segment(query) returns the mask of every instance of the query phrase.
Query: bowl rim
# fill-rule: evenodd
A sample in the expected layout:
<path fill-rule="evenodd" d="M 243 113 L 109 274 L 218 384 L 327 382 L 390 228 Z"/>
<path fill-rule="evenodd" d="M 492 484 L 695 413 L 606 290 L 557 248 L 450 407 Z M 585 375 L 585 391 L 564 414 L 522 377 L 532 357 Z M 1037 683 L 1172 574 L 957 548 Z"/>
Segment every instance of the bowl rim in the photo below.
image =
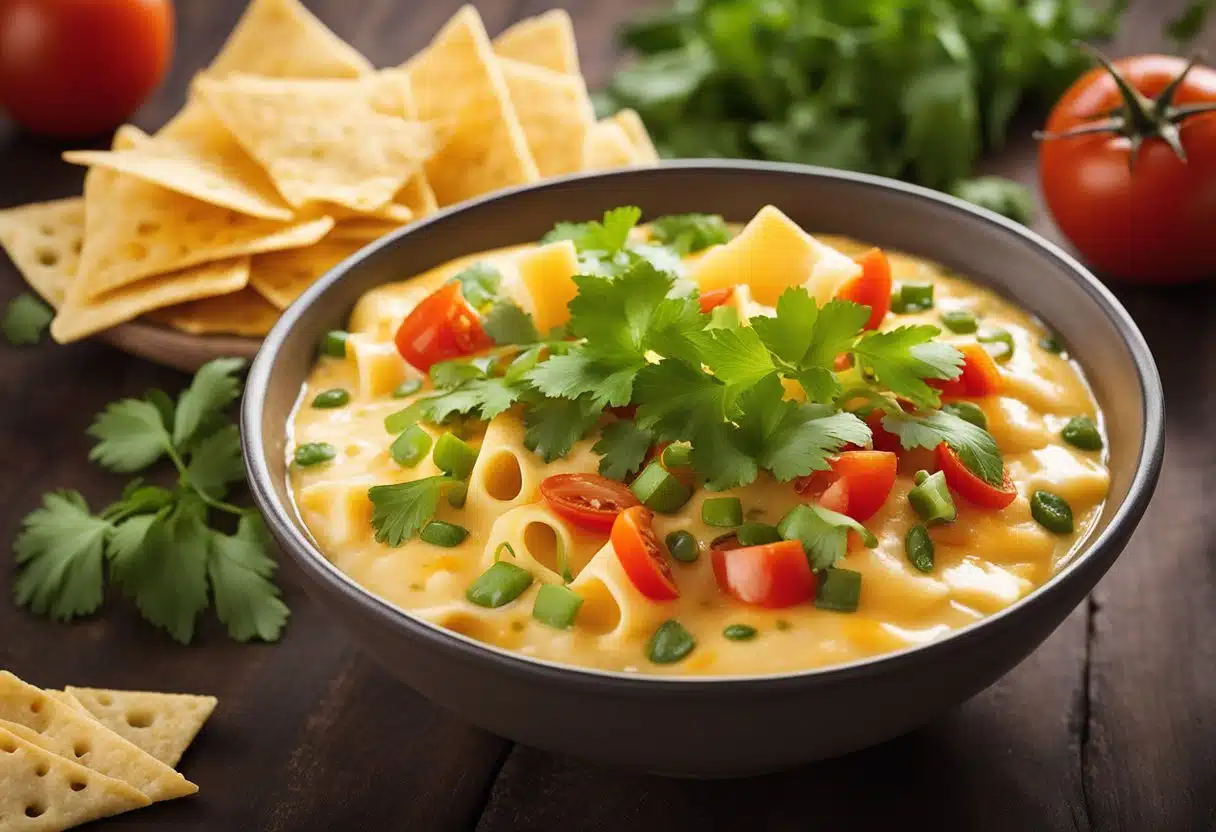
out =
<path fill-rule="evenodd" d="M 928 660 L 932 655 L 962 649 L 1002 622 L 1047 603 L 1106 548 L 1123 545 L 1146 510 L 1160 473 L 1164 450 L 1164 411 L 1161 381 L 1149 347 L 1134 320 L 1110 290 L 1073 256 L 1027 227 L 998 214 L 942 192 L 875 175 L 805 165 L 737 160 L 673 160 L 657 166 L 635 166 L 602 172 L 578 173 L 505 189 L 445 208 L 366 246 L 321 277 L 287 309 L 265 339 L 248 373 L 240 414 L 243 456 L 252 495 L 275 537 L 309 577 L 387 623 L 403 628 L 435 649 L 455 652 L 468 662 L 489 662 L 502 671 L 526 675 L 539 674 L 553 682 L 599 688 L 609 685 L 623 692 L 657 692 L 730 691 L 741 687 L 805 685 L 885 673 L 911 662 Z M 271 372 L 286 336 L 313 303 L 375 253 L 408 236 L 427 233 L 431 227 L 492 202 L 510 203 L 519 194 L 669 172 L 760 173 L 833 180 L 868 188 L 892 190 L 980 220 L 1022 239 L 1064 268 L 1115 325 L 1131 355 L 1141 389 L 1143 425 L 1142 448 L 1128 493 L 1103 532 L 1089 539 L 1062 569 L 1015 603 L 934 640 L 850 662 L 802 670 L 748 675 L 659 676 L 642 671 L 605 670 L 528 656 L 460 634 L 419 617 L 370 592 L 328 560 L 312 540 L 296 527 L 294 508 L 279 501 L 274 489 L 261 429 Z"/>

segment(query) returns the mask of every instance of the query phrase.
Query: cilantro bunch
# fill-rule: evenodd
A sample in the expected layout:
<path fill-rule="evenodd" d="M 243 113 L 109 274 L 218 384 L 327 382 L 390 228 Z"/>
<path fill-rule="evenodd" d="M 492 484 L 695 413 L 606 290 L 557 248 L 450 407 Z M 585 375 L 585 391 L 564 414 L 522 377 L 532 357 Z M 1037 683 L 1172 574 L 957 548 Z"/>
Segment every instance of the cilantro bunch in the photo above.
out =
<path fill-rule="evenodd" d="M 87 432 L 97 440 L 89 459 L 116 473 L 139 473 L 167 458 L 177 473 L 177 483 L 170 489 L 135 479 L 125 487 L 119 500 L 94 514 L 81 494 L 66 490 L 45 494 L 42 507 L 26 517 L 14 547 L 19 574 L 15 583 L 16 602 L 37 614 L 65 622 L 95 612 L 103 603 L 106 579 L 135 604 L 143 617 L 183 644 L 192 641 L 198 615 L 211 604 L 235 641 L 277 640 L 289 614 L 272 579 L 277 566 L 269 553 L 270 537 L 258 512 L 225 502 L 230 488 L 244 479 L 238 428 L 225 413 L 242 392 L 237 374 L 244 364 L 242 359 L 217 359 L 203 366 L 176 401 L 157 389 L 140 398 L 111 403 L 94 421 Z M 235 529 L 230 535 L 211 526 L 212 514 L 235 518 Z"/>

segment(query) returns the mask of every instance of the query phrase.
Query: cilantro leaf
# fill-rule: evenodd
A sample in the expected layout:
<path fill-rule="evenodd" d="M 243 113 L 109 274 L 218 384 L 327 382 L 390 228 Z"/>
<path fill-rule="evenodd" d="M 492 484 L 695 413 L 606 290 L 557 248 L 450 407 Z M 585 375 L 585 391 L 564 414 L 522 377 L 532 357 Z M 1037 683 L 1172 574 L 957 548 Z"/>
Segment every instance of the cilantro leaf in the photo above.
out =
<path fill-rule="evenodd" d="M 637 372 L 645 363 L 642 358 L 618 364 L 593 359 L 584 351 L 579 350 L 560 356 L 554 356 L 539 364 L 524 377 L 548 397 L 575 399 L 588 393 L 601 408 L 609 406 L 623 406 L 629 403 L 633 392 L 633 383 Z"/>
<path fill-rule="evenodd" d="M 987 431 L 950 413 L 943 411 L 933 411 L 923 415 L 889 412 L 883 417 L 882 424 L 885 429 L 899 436 L 902 446 L 906 449 L 920 448 L 933 449 L 943 442 L 947 443 L 959 456 L 968 469 L 988 483 L 999 486 L 1004 480 L 1004 466 L 1000 450 L 993 436 Z"/>
<path fill-rule="evenodd" d="M 778 299 L 775 317 L 755 317 L 751 323 L 764 345 L 786 365 L 785 375 L 798 381 L 811 401 L 830 402 L 841 392 L 841 386 L 831 369 L 837 356 L 849 350 L 869 315 L 867 307 L 849 301 L 833 300 L 819 308 L 816 302 L 803 287 L 786 289 Z"/>
<path fill-rule="evenodd" d="M 54 311 L 40 299 L 28 292 L 23 292 L 11 300 L 0 323 L 0 328 L 11 345 L 16 346 L 37 344 L 54 316 Z"/>
<path fill-rule="evenodd" d="M 588 396 L 575 399 L 560 399 L 552 398 L 540 399 L 532 403 L 525 415 L 525 426 L 524 445 L 540 456 L 547 463 L 567 455 L 574 444 L 586 435 L 598 419 L 602 411 Z"/>
<path fill-rule="evenodd" d="M 664 441 L 693 440 L 704 424 L 717 425 L 725 419 L 725 385 L 719 380 L 685 361 L 677 359 L 665 359 L 659 363 L 646 366 L 638 374 L 634 387 L 633 401 L 638 404 L 636 419 L 639 426 L 654 431 L 658 439 Z"/>
<path fill-rule="evenodd" d="M 482 321 L 483 330 L 499 345 L 530 344 L 541 339 L 532 317 L 515 303 L 500 300 L 494 303 L 484 315 Z"/>
<path fill-rule="evenodd" d="M 462 359 L 453 359 L 435 363 L 430 367 L 428 375 L 435 387 L 442 389 L 450 389 L 458 387 L 466 381 L 485 377 L 486 373 L 479 367 L 468 360 Z"/>
<path fill-rule="evenodd" d="M 853 349 L 853 353 L 861 365 L 873 373 L 878 384 L 922 407 L 935 407 L 941 402 L 937 391 L 925 383 L 925 379 L 955 379 L 961 372 L 964 357 L 956 348 L 944 342 L 932 340 L 941 333 L 937 327 L 931 325 L 902 326 L 894 330 L 868 333 L 858 340 Z"/>
<path fill-rule="evenodd" d="M 14 544 L 15 559 L 20 571 L 14 585 L 15 602 L 39 615 L 45 615 L 63 622 L 96 611 L 103 599 L 103 546 L 112 527 L 107 520 L 92 515 L 84 498 L 76 491 L 58 491 L 44 495 L 43 507 L 34 511 L 23 520 L 21 533 Z"/>
<path fill-rule="evenodd" d="M 717 244 L 726 243 L 730 238 L 729 230 L 722 216 L 698 213 L 661 216 L 652 222 L 649 229 L 652 239 L 670 247 L 682 255 L 687 255 Z"/>
<path fill-rule="evenodd" d="M 847 552 L 849 531 L 854 531 L 861 535 L 864 545 L 873 549 L 877 544 L 877 539 L 855 519 L 815 505 L 803 504 L 792 510 L 782 521 L 778 528 L 783 538 L 800 540 L 813 569 L 820 570 L 834 566 Z"/>
<path fill-rule="evenodd" d="M 172 432 L 175 415 L 176 403 L 168 394 L 159 389 L 152 389 L 145 393 L 144 400 L 152 404 L 160 414 L 162 422 L 167 432 Z"/>
<path fill-rule="evenodd" d="M 466 415 L 477 414 L 481 419 L 489 421 L 512 406 L 524 394 L 524 387 L 500 377 L 472 379 L 446 392 L 420 399 L 406 408 L 392 415 L 392 427 L 405 426 L 419 419 L 436 424 L 444 424 L 455 414 Z"/>
<path fill-rule="evenodd" d="M 851 413 L 839 412 L 823 414 L 812 406 L 783 401 L 781 418 L 765 441 L 758 457 L 759 463 L 781 481 L 788 481 L 815 471 L 829 469 L 827 458 L 847 444 L 865 445 L 871 440 L 871 432 L 864 422 Z"/>
<path fill-rule="evenodd" d="M 492 265 L 483 261 L 478 261 L 465 268 L 452 277 L 450 281 L 459 282 L 465 301 L 478 311 L 493 302 L 499 293 L 502 277 L 500 271 Z"/>
<path fill-rule="evenodd" d="M 229 484 L 243 480 L 244 473 L 239 430 L 234 424 L 229 424 L 199 442 L 192 452 L 186 470 L 186 480 L 195 488 L 214 498 L 223 498 Z"/>
<path fill-rule="evenodd" d="M 212 589 L 217 617 L 227 626 L 230 637 L 239 642 L 246 642 L 256 638 L 266 641 L 278 640 L 290 612 L 279 596 L 279 591 L 271 579 L 277 568 L 275 561 L 268 555 L 271 539 L 260 516 L 250 513 L 242 516 L 235 534 L 230 536 L 215 532 L 211 533 L 207 572 Z"/>
<path fill-rule="evenodd" d="M 758 333 L 752 327 L 711 328 L 691 335 L 689 339 L 698 352 L 701 363 L 708 367 L 725 386 L 724 397 L 724 406 L 729 409 L 740 393 L 756 384 L 766 377 L 775 374 L 776 368 L 768 350 L 762 342 Z"/>
<path fill-rule="evenodd" d="M 445 488 L 456 480 L 443 474 L 407 482 L 390 485 L 372 486 L 367 493 L 373 507 L 372 523 L 376 541 L 395 547 L 414 536 L 433 516 Z"/>
<path fill-rule="evenodd" d="M 124 399 L 110 404 L 97 416 L 86 433 L 99 440 L 90 452 L 89 459 L 112 471 L 131 472 L 142 470 L 158 460 L 171 446 L 171 438 L 164 424 L 161 411 L 151 402 L 138 399 Z"/>
<path fill-rule="evenodd" d="M 565 240 L 571 240 L 580 252 L 589 251 L 601 252 L 610 254 L 623 250 L 628 240 L 629 235 L 641 217 L 641 211 L 638 207 L 626 206 L 606 211 L 601 222 L 592 221 L 581 223 L 559 223 L 541 239 L 542 244 Z"/>
<path fill-rule="evenodd" d="M 174 445 L 183 446 L 195 437 L 201 426 L 216 415 L 221 413 L 240 396 L 241 383 L 234 375 L 246 365 L 243 358 L 219 358 L 211 361 L 201 367 L 196 374 L 189 388 L 181 394 L 176 410 L 172 436 Z"/>
<path fill-rule="evenodd" d="M 601 437 L 591 449 L 602 456 L 599 465 L 600 474 L 609 478 L 622 481 L 631 474 L 640 470 L 650 449 L 654 443 L 654 436 L 648 431 L 639 427 L 632 420 L 622 419 L 606 425 L 601 432 Z"/>
<path fill-rule="evenodd" d="M 956 182 L 949 190 L 953 195 L 972 203 L 991 210 L 1017 222 L 1028 225 L 1033 219 L 1036 209 L 1034 196 L 1028 188 L 1012 180 L 996 176 L 982 176 Z"/>

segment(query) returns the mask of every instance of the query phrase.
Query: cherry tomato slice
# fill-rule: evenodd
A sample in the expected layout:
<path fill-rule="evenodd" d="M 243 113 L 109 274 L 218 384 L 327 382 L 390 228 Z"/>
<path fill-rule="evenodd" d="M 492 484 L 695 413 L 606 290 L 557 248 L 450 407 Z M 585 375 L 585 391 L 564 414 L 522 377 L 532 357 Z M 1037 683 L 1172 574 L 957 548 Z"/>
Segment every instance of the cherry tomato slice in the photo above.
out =
<path fill-rule="evenodd" d="M 894 452 L 873 450 L 854 450 L 843 452 L 830 459 L 831 470 L 818 472 L 795 481 L 795 489 L 800 493 L 807 494 L 825 488 L 820 503 L 833 510 L 847 514 L 860 522 L 866 521 L 880 509 L 890 494 L 896 479 L 898 459 Z M 845 509 L 824 504 L 829 492 L 838 486 L 843 490 Z M 840 502 L 840 497 L 833 495 L 833 502 Z"/>
<path fill-rule="evenodd" d="M 725 304 L 730 301 L 734 293 L 734 286 L 707 291 L 700 294 L 698 299 L 701 313 L 708 313 L 714 309 Z"/>
<path fill-rule="evenodd" d="M 957 453 L 944 442 L 936 448 L 936 459 L 939 470 L 944 472 L 947 485 L 951 490 L 977 507 L 992 510 L 999 510 L 1005 508 L 1015 500 L 1018 493 L 1006 470 L 1002 485 L 998 487 L 987 482 L 967 468 Z"/>
<path fill-rule="evenodd" d="M 397 331 L 395 339 L 398 350 L 404 359 L 417 369 L 425 372 L 435 363 L 476 353 L 494 346 L 493 342 L 481 326 L 480 318 L 464 299 L 459 283 L 453 281 L 446 284 L 423 300 L 404 320 Z"/>
<path fill-rule="evenodd" d="M 890 265 L 885 253 L 880 248 L 874 248 L 855 261 L 862 267 L 862 274 L 849 280 L 838 290 L 836 297 L 843 300 L 848 300 L 870 307 L 871 311 L 870 317 L 864 325 L 863 329 L 878 329 L 889 311 L 893 284 Z"/>
<path fill-rule="evenodd" d="M 601 532 L 608 532 L 621 512 L 627 508 L 640 505 L 640 501 L 629 489 L 619 482 L 594 474 L 560 474 L 547 477 L 541 482 L 540 492 L 553 511 L 581 528 Z"/>
<path fill-rule="evenodd" d="M 720 588 L 727 594 L 741 602 L 767 608 L 782 608 L 806 602 L 815 594 L 816 580 L 800 541 L 793 540 L 742 548 L 714 547 L 711 552 L 714 574 Z"/>
<path fill-rule="evenodd" d="M 903 451 L 902 443 L 898 435 L 885 429 L 882 424 L 882 420 L 885 414 L 880 410 L 873 410 L 865 420 L 871 430 L 873 449 L 877 451 L 887 451 L 898 454 Z"/>
<path fill-rule="evenodd" d="M 1004 380 L 996 363 L 988 351 L 978 344 L 966 344 L 958 347 L 964 358 L 960 376 L 952 380 L 931 379 L 926 382 L 940 391 L 944 396 L 957 397 L 981 397 L 998 394 L 1003 388 Z"/>
<path fill-rule="evenodd" d="M 670 568 L 653 528 L 653 512 L 641 505 L 636 505 L 622 511 L 617 517 L 611 528 L 610 541 L 624 571 L 639 592 L 651 600 L 660 601 L 672 600 L 679 597 L 679 592 Z"/>

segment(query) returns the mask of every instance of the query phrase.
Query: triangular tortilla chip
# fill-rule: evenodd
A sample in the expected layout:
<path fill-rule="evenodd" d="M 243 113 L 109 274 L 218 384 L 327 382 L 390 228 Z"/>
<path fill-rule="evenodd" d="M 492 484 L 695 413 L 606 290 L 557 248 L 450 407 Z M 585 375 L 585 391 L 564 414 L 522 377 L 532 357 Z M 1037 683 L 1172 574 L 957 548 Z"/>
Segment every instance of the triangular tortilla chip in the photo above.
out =
<path fill-rule="evenodd" d="M 640 163 L 653 162 L 657 163 L 660 157 L 643 122 L 637 112 L 632 109 L 627 108 L 619 111 L 608 120 L 618 124 L 624 131 L 634 148 L 636 161 Z"/>
<path fill-rule="evenodd" d="M 438 203 L 430 184 L 424 167 L 415 173 L 393 199 L 393 203 L 406 207 L 410 210 L 414 218 L 420 218 L 438 210 Z M 419 118 L 417 105 L 407 72 L 398 70 L 395 74 L 402 103 L 403 115 L 410 120 Z"/>
<path fill-rule="evenodd" d="M 292 219 L 294 213 L 281 197 L 265 172 L 243 149 L 214 115 L 201 102 L 191 103 L 172 123 L 170 129 L 136 148 L 119 151 L 69 151 L 62 155 L 70 163 L 98 166 L 137 177 L 151 183 L 214 205 L 232 209 L 254 217 L 284 221 Z"/>
<path fill-rule="evenodd" d="M 613 169 L 642 163 L 640 154 L 621 125 L 609 119 L 605 119 L 594 124 L 586 133 L 583 148 L 582 169 L 587 170 L 600 170 Z"/>
<path fill-rule="evenodd" d="M 146 316 L 152 320 L 193 335 L 213 335 L 224 334 L 254 337 L 265 336 L 277 321 L 281 311 L 252 288 L 247 287 L 236 292 L 201 299 L 157 310 Z M 140 746 L 145 747 L 133 737 L 123 734 Z"/>
<path fill-rule="evenodd" d="M 22 681 L 7 671 L 0 671 L 0 718 L 26 727 L 39 733 L 41 747 L 99 773 L 125 782 L 154 801 L 176 798 L 197 792 L 197 787 L 171 768 L 95 721 L 37 688 Z"/>
<path fill-rule="evenodd" d="M 583 80 L 580 76 L 561 74 L 548 69 L 500 57 L 499 64 L 533 158 L 542 177 L 562 175 L 580 170 L 582 163 L 582 149 L 586 132 L 595 122 L 594 111 Z"/>
<path fill-rule="evenodd" d="M 175 766 L 218 704 L 218 699 L 209 696 L 69 687 L 64 690 L 102 724 L 167 765 Z"/>
<path fill-rule="evenodd" d="M 24 832 L 56 832 L 93 820 L 149 805 L 149 798 L 126 783 L 99 773 L 55 754 L 30 739 L 25 731 L 10 730 L 11 723 L 0 722 L 0 829 Z"/>
<path fill-rule="evenodd" d="M 436 138 L 431 126 L 377 110 L 373 103 L 382 79 L 342 81 L 324 80 L 290 81 L 235 75 L 223 81 L 201 78 L 197 83 L 198 92 L 247 151 L 261 163 L 287 201 L 298 208 L 314 202 L 328 201 L 359 211 L 371 211 L 391 201 L 404 184 L 436 150 Z"/>
<path fill-rule="evenodd" d="M 29 285 L 51 305 L 57 307 L 62 304 L 69 284 L 76 272 L 84 237 L 84 200 L 78 197 L 21 206 L 0 212 L 0 243 Z"/>
<path fill-rule="evenodd" d="M 352 78 L 370 73 L 373 67 L 362 55 L 339 38 L 297 0 L 253 0 L 206 72 L 215 78 L 237 73 L 276 77 L 309 78 Z"/>
<path fill-rule="evenodd" d="M 420 119 L 449 126 L 442 149 L 427 162 L 426 173 L 439 205 L 448 205 L 498 189 L 536 181 L 539 174 L 478 12 L 471 6 L 464 6 L 439 32 L 428 47 L 406 64 Z"/>
<path fill-rule="evenodd" d="M 250 275 L 250 284 L 260 294 L 280 309 L 285 309 L 321 276 L 362 247 L 362 243 L 327 238 L 314 246 L 262 255 L 254 258 Z"/>
<path fill-rule="evenodd" d="M 324 239 L 331 241 L 360 242 L 368 242 L 376 240 L 403 227 L 401 224 L 388 222 L 369 218 L 370 219 L 353 219 L 337 223 L 332 231 Z"/>
<path fill-rule="evenodd" d="M 565 10 L 560 8 L 551 10 L 540 15 L 522 20 L 500 33 L 493 41 L 493 48 L 499 56 L 535 65 L 563 74 L 580 75 L 576 41 L 570 16 Z"/>

